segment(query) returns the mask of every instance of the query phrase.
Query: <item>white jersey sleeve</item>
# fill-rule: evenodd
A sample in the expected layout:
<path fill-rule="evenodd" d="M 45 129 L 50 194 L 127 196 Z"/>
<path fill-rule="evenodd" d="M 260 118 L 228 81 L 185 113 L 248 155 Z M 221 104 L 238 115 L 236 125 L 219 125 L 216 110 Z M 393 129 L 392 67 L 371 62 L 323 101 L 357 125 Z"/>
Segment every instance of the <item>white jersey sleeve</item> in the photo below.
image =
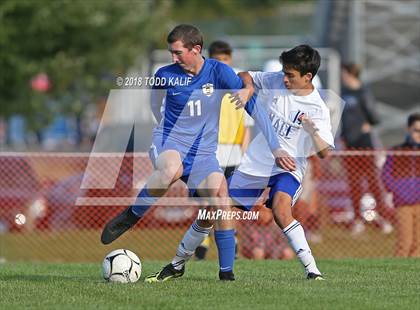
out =
<path fill-rule="evenodd" d="M 258 90 L 262 89 L 264 86 L 263 79 L 265 72 L 255 71 L 249 71 L 248 73 L 250 74 L 252 78 L 254 83 L 254 87 Z"/>

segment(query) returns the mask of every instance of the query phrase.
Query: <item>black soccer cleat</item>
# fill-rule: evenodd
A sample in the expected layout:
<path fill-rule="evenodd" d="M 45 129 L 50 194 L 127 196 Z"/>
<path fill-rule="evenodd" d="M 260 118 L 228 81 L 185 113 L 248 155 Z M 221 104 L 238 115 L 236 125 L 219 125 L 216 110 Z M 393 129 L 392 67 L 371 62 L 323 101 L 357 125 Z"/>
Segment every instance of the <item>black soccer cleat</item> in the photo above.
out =
<path fill-rule="evenodd" d="M 234 273 L 232 271 L 228 271 L 224 272 L 225 271 L 219 271 L 219 279 L 222 281 L 234 281 L 235 279 Z"/>
<path fill-rule="evenodd" d="M 185 266 L 183 266 L 181 270 L 179 270 L 175 269 L 173 265 L 170 262 L 169 264 L 163 267 L 162 270 L 154 274 L 150 275 L 145 278 L 145 282 L 147 283 L 164 282 L 168 280 L 174 278 L 182 277 L 185 271 Z"/>
<path fill-rule="evenodd" d="M 205 260 L 208 249 L 207 247 L 199 245 L 196 249 L 195 252 L 196 261 L 197 260 Z"/>
<path fill-rule="evenodd" d="M 134 226 L 138 222 L 140 218 L 135 215 L 131 210 L 131 207 L 129 207 L 106 224 L 105 228 L 103 230 L 101 237 L 101 242 L 104 244 L 109 244 L 115 240 L 119 237 L 125 232 Z"/>
<path fill-rule="evenodd" d="M 323 276 L 322 275 L 310 272 L 310 273 L 307 274 L 307 279 L 310 280 L 325 280 Z"/>

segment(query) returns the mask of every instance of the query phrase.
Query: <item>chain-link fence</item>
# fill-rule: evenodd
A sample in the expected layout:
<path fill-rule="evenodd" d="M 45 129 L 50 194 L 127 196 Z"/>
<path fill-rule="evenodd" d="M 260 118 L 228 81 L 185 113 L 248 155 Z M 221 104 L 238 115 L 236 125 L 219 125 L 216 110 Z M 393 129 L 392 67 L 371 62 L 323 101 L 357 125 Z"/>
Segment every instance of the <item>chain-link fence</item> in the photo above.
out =
<path fill-rule="evenodd" d="M 167 196 L 178 197 L 176 205 L 167 206 L 157 203 L 133 229 L 111 245 L 105 246 L 100 243 L 100 232 L 106 222 L 134 201 L 139 188 L 143 186 L 153 169 L 146 154 L 124 155 L 55 154 L 19 154 L 5 153 L 0 156 L 0 257 L 9 261 L 29 260 L 34 261 L 100 261 L 106 253 L 115 248 L 128 248 L 139 254 L 140 258 L 168 260 L 172 257 L 183 234 L 196 216 L 199 208 L 187 198 L 187 188 L 179 181 L 168 191 Z M 416 151 L 352 151 L 348 152 L 336 152 L 326 160 L 312 159 L 304 184 L 304 192 L 294 208 L 294 214 L 302 222 L 313 251 L 319 258 L 366 257 L 391 257 L 397 250 L 397 233 L 402 220 L 412 221 L 411 255 L 418 255 L 420 246 L 416 247 L 420 240 L 420 218 L 420 206 L 420 152 Z M 291 258 L 285 237 L 274 223 L 270 212 L 264 206 L 256 206 L 260 214 L 258 221 L 237 221 L 238 256 L 246 258 Z M 216 259 L 216 247 L 211 244 L 208 258 Z M 399 211 L 406 208 L 414 211 L 410 216 L 400 216 Z M 96 183 L 105 176 L 112 186 Z M 89 171 L 90 178 L 84 178 L 86 167 Z"/>

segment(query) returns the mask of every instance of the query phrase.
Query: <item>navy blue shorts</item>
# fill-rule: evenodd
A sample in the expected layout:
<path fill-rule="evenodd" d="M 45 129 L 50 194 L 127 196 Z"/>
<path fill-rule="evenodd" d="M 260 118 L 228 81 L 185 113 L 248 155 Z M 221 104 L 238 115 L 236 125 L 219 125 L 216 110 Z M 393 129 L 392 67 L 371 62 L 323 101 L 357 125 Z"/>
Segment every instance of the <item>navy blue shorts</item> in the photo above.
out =
<path fill-rule="evenodd" d="M 265 205 L 270 208 L 271 208 L 274 196 L 276 192 L 283 192 L 289 194 L 292 199 L 292 206 L 294 205 L 302 190 L 301 184 L 292 174 L 285 172 L 269 177 L 252 176 L 236 170 L 232 176 L 228 179 L 229 195 L 239 205 L 238 207 L 248 211 L 251 210 L 266 188 L 270 187 L 269 198 Z"/>
<path fill-rule="evenodd" d="M 195 196 L 196 190 L 201 182 L 207 178 L 211 173 L 216 172 L 223 173 L 215 154 L 201 155 L 203 154 L 195 154 L 194 152 L 180 144 L 168 139 L 163 146 L 157 141 L 162 141 L 159 137 L 158 139 L 154 139 L 151 147 L 149 151 L 149 156 L 155 168 L 156 168 L 156 162 L 158 155 L 167 150 L 175 150 L 180 154 L 183 167 L 183 173 L 181 180 L 185 182 L 189 190 L 189 196 Z"/>

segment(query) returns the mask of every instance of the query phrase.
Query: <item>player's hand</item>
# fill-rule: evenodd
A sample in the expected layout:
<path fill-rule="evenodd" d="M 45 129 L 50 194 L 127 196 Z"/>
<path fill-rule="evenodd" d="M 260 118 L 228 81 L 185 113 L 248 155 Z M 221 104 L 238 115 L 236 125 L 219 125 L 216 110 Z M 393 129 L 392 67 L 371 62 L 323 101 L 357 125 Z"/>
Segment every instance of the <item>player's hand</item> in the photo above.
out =
<path fill-rule="evenodd" d="M 236 109 L 240 109 L 243 108 L 252 96 L 253 94 L 253 89 L 249 88 L 245 88 L 238 90 L 238 91 L 230 96 L 231 102 L 232 103 L 234 103 L 236 107 Z"/>
<path fill-rule="evenodd" d="M 308 133 L 312 135 L 319 130 L 316 126 L 316 125 L 310 117 L 306 116 L 306 114 L 302 114 L 299 118 L 299 119 L 301 122 L 303 129 Z"/>
<path fill-rule="evenodd" d="M 294 171 L 296 170 L 296 166 L 295 159 L 283 149 L 278 149 L 272 152 L 275 158 L 275 162 L 277 166 L 287 171 Z"/>

